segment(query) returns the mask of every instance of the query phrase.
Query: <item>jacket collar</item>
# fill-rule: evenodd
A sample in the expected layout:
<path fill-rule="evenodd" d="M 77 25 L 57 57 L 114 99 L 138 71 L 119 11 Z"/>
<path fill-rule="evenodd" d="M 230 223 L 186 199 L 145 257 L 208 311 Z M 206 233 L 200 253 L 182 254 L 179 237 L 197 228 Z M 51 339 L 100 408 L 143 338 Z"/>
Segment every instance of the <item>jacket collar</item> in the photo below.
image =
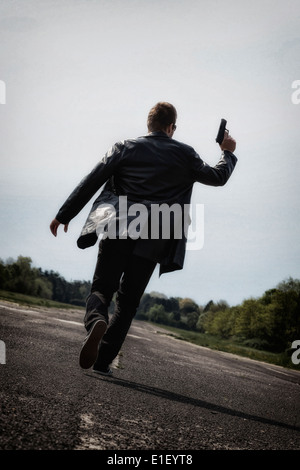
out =
<path fill-rule="evenodd" d="M 151 132 L 146 135 L 146 137 L 162 137 L 169 138 L 169 137 L 165 132 L 161 131 L 153 131 L 155 132 Z"/>

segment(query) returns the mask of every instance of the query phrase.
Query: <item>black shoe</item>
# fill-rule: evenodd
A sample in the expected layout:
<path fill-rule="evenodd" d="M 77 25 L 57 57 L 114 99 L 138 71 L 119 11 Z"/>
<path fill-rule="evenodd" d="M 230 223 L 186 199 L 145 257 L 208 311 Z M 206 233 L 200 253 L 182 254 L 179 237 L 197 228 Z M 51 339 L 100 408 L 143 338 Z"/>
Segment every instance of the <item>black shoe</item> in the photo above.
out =
<path fill-rule="evenodd" d="M 107 376 L 111 376 L 113 375 L 113 371 L 108 367 L 106 368 L 101 369 L 97 368 L 98 369 L 94 368 L 93 367 L 93 372 L 98 374 Z"/>
<path fill-rule="evenodd" d="M 91 367 L 95 362 L 97 358 L 98 354 L 98 350 L 100 342 L 107 329 L 107 323 L 103 320 L 97 320 L 94 324 L 85 339 L 80 353 L 79 362 L 81 368 L 86 369 Z"/>

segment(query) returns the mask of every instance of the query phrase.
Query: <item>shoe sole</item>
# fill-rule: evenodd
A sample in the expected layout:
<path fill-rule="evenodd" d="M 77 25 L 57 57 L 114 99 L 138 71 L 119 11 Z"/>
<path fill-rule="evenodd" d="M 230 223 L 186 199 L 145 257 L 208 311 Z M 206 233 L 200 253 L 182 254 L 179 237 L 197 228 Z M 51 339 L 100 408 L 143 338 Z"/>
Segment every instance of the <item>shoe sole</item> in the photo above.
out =
<path fill-rule="evenodd" d="M 107 324 L 102 320 L 98 320 L 93 327 L 91 331 L 87 337 L 82 347 L 79 358 L 79 363 L 81 368 L 86 369 L 90 368 L 95 362 L 97 358 L 99 345 L 100 342 L 107 329 Z"/>
<path fill-rule="evenodd" d="M 108 376 L 112 376 L 113 374 L 112 370 L 110 368 L 108 372 L 107 372 L 95 370 L 93 370 L 93 374 L 94 373 L 101 375 Z"/>

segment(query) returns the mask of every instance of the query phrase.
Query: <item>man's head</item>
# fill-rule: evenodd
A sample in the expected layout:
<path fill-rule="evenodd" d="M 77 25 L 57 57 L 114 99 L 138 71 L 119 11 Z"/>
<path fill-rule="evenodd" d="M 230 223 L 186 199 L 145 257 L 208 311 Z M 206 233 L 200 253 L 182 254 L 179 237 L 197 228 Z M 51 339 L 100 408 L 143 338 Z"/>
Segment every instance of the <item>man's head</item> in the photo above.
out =
<path fill-rule="evenodd" d="M 176 125 L 177 113 L 175 108 L 172 104 L 165 102 L 160 102 L 150 109 L 148 116 L 147 124 L 149 132 L 161 131 L 166 132 L 169 137 L 171 137 L 176 129 Z"/>

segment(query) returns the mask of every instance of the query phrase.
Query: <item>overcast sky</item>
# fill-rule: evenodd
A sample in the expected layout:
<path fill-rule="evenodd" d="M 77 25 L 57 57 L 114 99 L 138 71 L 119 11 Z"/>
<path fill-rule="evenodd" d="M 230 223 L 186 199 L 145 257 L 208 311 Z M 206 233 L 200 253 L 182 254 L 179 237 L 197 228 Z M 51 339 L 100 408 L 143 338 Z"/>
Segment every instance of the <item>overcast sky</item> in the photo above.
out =
<path fill-rule="evenodd" d="M 98 246 L 83 250 L 77 248 L 76 241 L 94 198 L 70 224 L 67 235 L 61 229 L 56 239 L 50 232 L 49 224 L 73 188 L 95 165 L 115 141 L 146 134 L 146 119 L 150 107 L 160 100 L 172 102 L 179 111 L 175 139 L 191 144 L 209 165 L 216 164 L 221 153 L 215 138 L 220 119 L 225 116 L 231 134 L 237 141 L 238 164 L 227 186 L 219 188 L 194 185 L 193 204 L 204 204 L 204 247 L 200 250 L 187 252 L 184 270 L 159 277 L 156 271 L 146 291 L 158 291 L 170 296 L 190 297 L 200 304 L 225 299 L 232 306 L 250 297 L 257 297 L 290 276 L 300 279 L 300 250 L 299 197 L 300 143 L 299 139 L 300 105 L 292 102 L 292 83 L 300 78 L 300 0 L 271 1 L 213 0 L 0 0 L 0 79 L 6 86 L 5 105 L 0 96 L 0 157 L 1 161 L 0 188 L 0 259 L 30 255 L 34 266 L 56 271 L 69 280 L 91 280 L 94 269 Z"/>

